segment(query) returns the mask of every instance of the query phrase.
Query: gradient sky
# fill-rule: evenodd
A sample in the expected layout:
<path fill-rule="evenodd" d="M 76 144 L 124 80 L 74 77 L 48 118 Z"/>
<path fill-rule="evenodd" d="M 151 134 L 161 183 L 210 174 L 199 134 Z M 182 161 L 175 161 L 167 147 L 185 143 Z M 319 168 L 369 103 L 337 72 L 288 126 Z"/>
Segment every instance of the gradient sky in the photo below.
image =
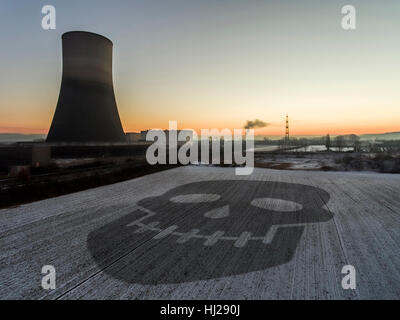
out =
<path fill-rule="evenodd" d="M 292 135 L 320 134 L 369 133 L 400 131 L 400 0 L 358 0 L 346 1 L 324 0 L 286 0 L 266 1 L 212 0 L 72 1 L 0 0 L 0 132 L 47 133 L 56 106 L 61 80 L 61 34 L 67 31 L 82 30 L 100 33 L 114 42 L 114 86 L 120 115 L 125 131 L 136 131 L 149 128 L 166 128 L 169 120 L 177 120 L 180 128 L 241 128 L 247 120 L 258 118 L 271 124 L 255 133 L 269 135 L 284 134 L 285 113 L 290 115 Z M 353 4 L 357 10 L 357 31 L 346 31 L 341 28 L 341 6 Z M 47 4 L 55 5 L 57 14 L 57 29 L 45 31 L 41 27 L 41 7 Z"/>

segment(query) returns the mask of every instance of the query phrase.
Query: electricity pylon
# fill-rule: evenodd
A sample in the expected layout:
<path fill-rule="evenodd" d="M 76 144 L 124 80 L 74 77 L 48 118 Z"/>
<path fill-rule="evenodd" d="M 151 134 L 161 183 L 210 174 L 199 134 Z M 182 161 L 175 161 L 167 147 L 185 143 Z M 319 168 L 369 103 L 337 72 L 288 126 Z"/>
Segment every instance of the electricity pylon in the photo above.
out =
<path fill-rule="evenodd" d="M 284 148 L 286 149 L 290 148 L 290 144 L 289 127 L 289 119 L 287 114 L 286 116 L 286 127 L 285 131 Z"/>

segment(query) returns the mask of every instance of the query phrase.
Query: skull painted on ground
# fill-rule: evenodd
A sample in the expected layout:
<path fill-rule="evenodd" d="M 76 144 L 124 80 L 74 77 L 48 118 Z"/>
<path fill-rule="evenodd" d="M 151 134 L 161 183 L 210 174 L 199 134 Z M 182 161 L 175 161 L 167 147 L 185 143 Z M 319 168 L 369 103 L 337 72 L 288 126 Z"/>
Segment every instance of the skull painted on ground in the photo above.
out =
<path fill-rule="evenodd" d="M 307 185 L 282 182 L 234 180 L 218 180 L 189 183 L 172 189 L 159 196 L 146 198 L 139 201 L 137 210 L 89 234 L 88 247 L 97 264 L 113 277 L 131 283 L 151 284 L 176 283 L 223 277 L 261 270 L 288 262 L 292 259 L 306 224 L 324 222 L 332 218 L 333 214 L 324 208 L 329 199 L 329 194 L 322 189 Z"/>

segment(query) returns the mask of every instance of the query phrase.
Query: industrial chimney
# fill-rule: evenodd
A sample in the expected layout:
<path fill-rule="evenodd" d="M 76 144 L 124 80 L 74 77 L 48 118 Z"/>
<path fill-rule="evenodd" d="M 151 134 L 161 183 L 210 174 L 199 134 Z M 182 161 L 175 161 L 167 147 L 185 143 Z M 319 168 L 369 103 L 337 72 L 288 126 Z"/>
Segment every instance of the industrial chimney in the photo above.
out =
<path fill-rule="evenodd" d="M 100 35 L 88 32 L 75 31 L 62 34 L 63 70 L 61 87 L 57 106 L 47 138 L 47 142 L 99 142 L 125 142 L 125 137 L 119 116 L 114 94 L 112 75 L 112 41 Z"/>

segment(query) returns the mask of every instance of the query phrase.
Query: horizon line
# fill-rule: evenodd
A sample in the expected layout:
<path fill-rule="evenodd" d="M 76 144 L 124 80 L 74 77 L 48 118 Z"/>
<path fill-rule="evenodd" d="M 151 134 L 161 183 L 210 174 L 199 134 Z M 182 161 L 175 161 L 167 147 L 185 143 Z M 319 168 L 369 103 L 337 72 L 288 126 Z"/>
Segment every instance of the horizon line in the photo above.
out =
<path fill-rule="evenodd" d="M 379 132 L 359 133 L 361 134 L 353 133 L 327 133 L 305 134 L 292 134 L 289 136 L 294 137 L 303 137 L 307 136 L 312 137 L 317 137 L 329 135 L 334 136 L 345 135 L 349 135 L 354 134 L 358 136 L 367 135 L 377 135 L 388 134 L 399 133 L 400 135 L 400 128 L 399 131 L 391 131 Z M 26 133 L 22 132 L 0 132 L 0 135 L 23 135 L 27 136 L 32 135 L 38 135 L 47 136 L 48 134 L 49 133 L 44 133 L 30 132 Z M 286 135 L 284 134 L 256 134 L 253 136 L 258 137 L 262 136 L 265 137 L 283 137 Z M 151 130 L 153 129 L 145 129 L 147 130 L 135 131 L 124 131 L 125 134 L 132 133 L 139 133 L 142 131 Z M 180 130 L 186 130 L 184 129 L 177 129 Z M 241 128 L 244 130 L 246 129 Z"/>

